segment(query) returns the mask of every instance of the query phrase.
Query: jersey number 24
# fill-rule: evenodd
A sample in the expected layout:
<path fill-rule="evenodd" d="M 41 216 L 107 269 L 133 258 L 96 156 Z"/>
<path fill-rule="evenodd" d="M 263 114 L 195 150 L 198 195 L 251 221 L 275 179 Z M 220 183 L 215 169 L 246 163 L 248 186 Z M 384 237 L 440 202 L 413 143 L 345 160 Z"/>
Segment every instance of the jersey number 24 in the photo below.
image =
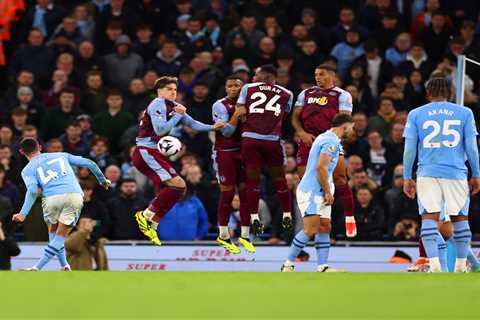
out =
<path fill-rule="evenodd" d="M 451 126 L 457 126 L 461 124 L 461 120 L 445 120 L 443 123 L 443 129 L 440 124 L 440 123 L 434 120 L 429 120 L 424 122 L 422 127 L 424 130 L 432 127 L 433 129 L 423 140 L 423 148 L 440 148 L 442 145 L 446 147 L 453 148 L 459 144 L 461 137 L 460 133 L 456 130 L 451 128 Z M 440 141 L 437 138 L 440 133 L 445 136 L 450 136 L 454 139 L 447 139 Z M 435 142 L 431 141 L 435 139 Z"/>
<path fill-rule="evenodd" d="M 255 101 L 250 104 L 249 109 L 249 113 L 259 113 L 264 114 L 265 110 L 274 112 L 274 115 L 278 117 L 281 113 L 281 106 L 277 102 L 281 97 L 278 95 L 273 96 L 267 103 L 265 106 L 263 106 L 267 100 L 267 96 L 261 92 L 256 92 L 252 94 L 251 99 Z"/>

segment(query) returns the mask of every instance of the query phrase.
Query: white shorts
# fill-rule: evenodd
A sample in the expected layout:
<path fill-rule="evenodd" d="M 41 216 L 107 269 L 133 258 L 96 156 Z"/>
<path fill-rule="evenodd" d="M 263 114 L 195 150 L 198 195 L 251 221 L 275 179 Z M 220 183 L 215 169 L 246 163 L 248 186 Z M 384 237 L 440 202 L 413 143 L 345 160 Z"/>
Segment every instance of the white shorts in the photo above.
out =
<path fill-rule="evenodd" d="M 441 216 L 445 216 L 468 215 L 469 199 L 469 188 L 467 180 L 460 180 L 426 177 L 417 177 L 417 191 L 420 214 L 429 213 L 441 213 Z"/>
<path fill-rule="evenodd" d="M 63 194 L 57 195 L 42 198 L 42 204 L 44 219 L 47 224 L 56 224 L 59 222 L 65 225 L 73 227 L 77 222 L 79 218 L 81 210 L 83 206 L 83 196 L 78 193 L 67 193 Z"/>
<path fill-rule="evenodd" d="M 318 215 L 323 218 L 331 219 L 331 206 L 325 205 L 324 201 L 324 197 L 321 195 L 315 195 L 312 191 L 308 192 L 304 192 L 297 188 L 296 194 L 297 202 L 300 211 L 303 217 L 310 215 Z"/>

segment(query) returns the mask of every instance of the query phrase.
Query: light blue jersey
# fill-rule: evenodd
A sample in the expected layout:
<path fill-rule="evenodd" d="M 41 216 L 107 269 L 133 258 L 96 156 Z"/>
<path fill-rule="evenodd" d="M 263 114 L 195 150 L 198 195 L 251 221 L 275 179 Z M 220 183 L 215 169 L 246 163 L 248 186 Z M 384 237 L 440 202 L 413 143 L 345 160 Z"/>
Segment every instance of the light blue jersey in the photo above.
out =
<path fill-rule="evenodd" d="M 80 193 L 83 197 L 83 192 L 77 180 L 75 173 L 71 166 L 79 166 L 89 168 L 101 184 L 105 183 L 106 179 L 97 165 L 92 161 L 88 159 L 66 153 L 44 153 L 33 157 L 23 170 L 21 174 L 24 182 L 27 188 L 27 195 L 23 206 L 20 212 L 26 216 L 31 208 L 36 197 L 35 196 L 38 187 L 42 190 L 42 196 L 46 197 L 68 193 Z"/>
<path fill-rule="evenodd" d="M 479 176 L 478 152 L 476 141 L 477 132 L 472 111 L 468 108 L 453 103 L 445 102 L 433 102 L 415 109 L 409 113 L 404 133 L 406 140 L 404 159 L 405 168 L 404 175 L 405 179 L 412 179 L 411 173 L 415 154 L 418 149 L 418 164 L 417 177 L 428 177 L 461 180 L 467 179 L 468 172 L 465 162 L 468 158 L 474 176 Z"/>
<path fill-rule="evenodd" d="M 311 193 L 311 197 L 324 195 L 317 173 L 317 166 L 321 154 L 326 154 L 331 156 L 332 158 L 328 166 L 328 181 L 332 191 L 333 189 L 333 173 L 337 165 L 340 154 L 341 154 L 342 148 L 340 139 L 330 130 L 328 130 L 317 137 L 313 143 L 310 150 L 305 173 L 298 187 L 303 193 Z"/>

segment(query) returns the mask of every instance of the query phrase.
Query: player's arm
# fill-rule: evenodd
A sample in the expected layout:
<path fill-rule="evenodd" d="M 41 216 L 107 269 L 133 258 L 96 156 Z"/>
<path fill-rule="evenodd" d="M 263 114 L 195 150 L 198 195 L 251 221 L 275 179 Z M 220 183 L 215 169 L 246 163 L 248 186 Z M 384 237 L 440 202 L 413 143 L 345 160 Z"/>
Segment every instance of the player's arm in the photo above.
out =
<path fill-rule="evenodd" d="M 330 189 L 330 186 L 328 180 L 328 166 L 333 156 L 329 153 L 325 153 L 321 152 L 319 158 L 317 165 L 317 176 L 321 186 L 324 193 L 324 200 L 326 205 L 332 205 L 334 199 Z"/>
<path fill-rule="evenodd" d="M 106 190 L 110 186 L 111 182 L 105 177 L 101 170 L 95 162 L 89 159 L 81 157 L 82 156 L 75 156 L 67 153 L 68 161 L 72 166 L 76 166 L 85 167 L 89 169 L 96 178 L 100 185 L 101 184 Z"/>
<path fill-rule="evenodd" d="M 215 123 L 226 123 L 225 127 L 220 130 L 223 136 L 228 137 L 232 136 L 236 129 L 238 124 L 238 115 L 234 114 L 229 120 L 229 115 L 227 110 L 221 102 L 218 101 L 213 104 L 212 109 L 212 118 Z"/>
<path fill-rule="evenodd" d="M 340 94 L 339 99 L 339 113 L 343 113 L 346 114 L 351 115 L 353 110 L 353 105 L 352 98 L 351 94 L 347 91 L 344 91 Z"/>
<path fill-rule="evenodd" d="M 209 125 L 201 122 L 192 118 L 191 116 L 186 113 L 185 113 L 181 121 L 183 124 L 187 126 L 196 131 L 202 132 L 203 131 L 210 131 L 220 129 L 224 127 L 225 127 L 225 123 L 221 122 L 217 122 L 213 125 Z"/>
<path fill-rule="evenodd" d="M 185 113 L 186 108 L 181 105 L 176 105 L 172 116 L 167 122 L 167 109 L 165 103 L 162 101 L 148 107 L 146 112 L 148 112 L 150 116 L 152 123 L 153 128 L 155 132 L 158 136 L 162 136 L 168 134 L 171 130 L 174 127 L 180 122 Z"/>
<path fill-rule="evenodd" d="M 472 173 L 472 178 L 470 182 L 472 190 L 472 194 L 477 194 L 480 190 L 480 164 L 478 147 L 477 142 L 477 137 L 478 133 L 476 129 L 475 119 L 474 121 L 473 112 L 469 111 L 464 127 L 464 139 L 466 156 L 470 166 Z"/>
<path fill-rule="evenodd" d="M 13 215 L 12 220 L 18 222 L 23 222 L 30 211 L 37 198 L 38 184 L 34 174 L 30 172 L 29 168 L 21 172 L 22 178 L 27 188 L 24 201 L 19 213 Z"/>
<path fill-rule="evenodd" d="M 312 134 L 306 132 L 303 127 L 301 120 L 301 116 L 305 102 L 305 89 L 298 96 L 293 109 L 291 121 L 293 127 L 298 137 L 305 145 L 310 146 L 313 142 L 315 138 Z"/>
<path fill-rule="evenodd" d="M 415 121 L 415 112 L 410 112 L 407 119 L 407 123 L 403 135 L 405 139 L 405 142 L 403 158 L 404 172 L 403 171 L 404 179 L 404 192 L 409 198 L 414 199 L 416 190 L 415 183 L 412 177 L 413 175 L 413 169 L 414 163 L 416 156 L 417 151 L 418 133 Z"/>
<path fill-rule="evenodd" d="M 246 107 L 246 103 L 248 91 L 248 84 L 245 84 L 242 88 L 236 103 L 236 109 L 234 115 L 236 117 L 241 121 L 245 123 L 247 111 Z"/>

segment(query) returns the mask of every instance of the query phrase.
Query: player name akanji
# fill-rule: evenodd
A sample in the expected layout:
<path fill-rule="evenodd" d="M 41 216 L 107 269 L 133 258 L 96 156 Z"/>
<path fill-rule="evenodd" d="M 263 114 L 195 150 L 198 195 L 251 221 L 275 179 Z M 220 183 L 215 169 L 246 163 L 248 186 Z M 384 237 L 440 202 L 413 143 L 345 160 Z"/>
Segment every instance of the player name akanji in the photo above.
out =
<path fill-rule="evenodd" d="M 273 87 L 269 85 L 265 85 L 267 86 L 261 86 L 258 88 L 262 91 L 272 91 L 278 94 L 282 93 L 281 92 L 281 90 L 277 88 Z"/>
<path fill-rule="evenodd" d="M 430 116 L 437 115 L 446 115 L 451 116 L 455 113 L 453 111 L 446 109 L 435 109 L 428 112 L 429 117 Z"/>

